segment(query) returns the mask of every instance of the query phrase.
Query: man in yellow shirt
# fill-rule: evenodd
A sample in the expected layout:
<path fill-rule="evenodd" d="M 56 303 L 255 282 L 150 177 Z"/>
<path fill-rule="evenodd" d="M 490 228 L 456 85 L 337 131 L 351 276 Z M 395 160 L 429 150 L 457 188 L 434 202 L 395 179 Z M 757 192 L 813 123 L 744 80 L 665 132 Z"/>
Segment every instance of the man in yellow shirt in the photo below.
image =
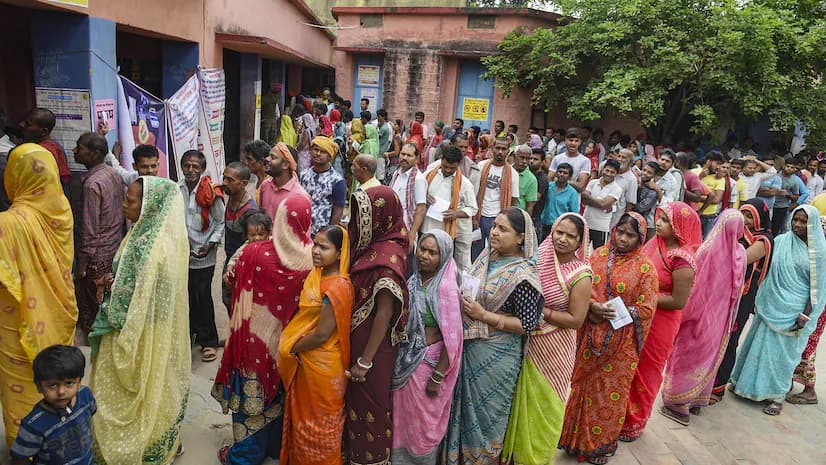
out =
<path fill-rule="evenodd" d="M 731 161 L 728 174 L 730 180 L 731 192 L 729 207 L 738 209 L 741 204 L 747 200 L 748 200 L 745 183 L 739 177 L 745 162 L 741 159 L 735 159 Z"/>
<path fill-rule="evenodd" d="M 706 155 L 706 164 L 699 175 L 702 183 L 708 187 L 711 192 L 707 197 L 705 201 L 700 207 L 699 211 L 702 227 L 702 233 L 704 240 L 711 230 L 716 219 L 721 211 L 724 203 L 727 207 L 728 203 L 724 196 L 727 194 L 730 195 L 731 188 L 729 184 L 728 175 L 728 171 L 730 164 L 727 160 L 723 159 L 719 152 L 713 151 Z M 713 174 L 708 171 L 713 169 Z"/>

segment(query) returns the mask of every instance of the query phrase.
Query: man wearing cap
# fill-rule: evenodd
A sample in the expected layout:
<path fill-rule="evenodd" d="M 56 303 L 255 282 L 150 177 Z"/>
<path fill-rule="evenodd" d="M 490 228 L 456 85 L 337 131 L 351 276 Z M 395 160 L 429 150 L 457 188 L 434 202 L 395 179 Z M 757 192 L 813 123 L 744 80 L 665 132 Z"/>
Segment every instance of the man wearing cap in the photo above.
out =
<path fill-rule="evenodd" d="M 263 160 L 265 171 L 270 177 L 261 184 L 259 208 L 269 215 L 274 221 L 278 207 L 287 197 L 298 195 L 306 197 L 308 209 L 310 205 L 310 197 L 300 184 L 295 173 L 297 164 L 292 149 L 282 142 L 278 142 L 271 150 L 268 157 Z"/>
<path fill-rule="evenodd" d="M 338 224 L 341 220 L 343 209 L 346 203 L 347 187 L 344 179 L 337 171 L 332 168 L 332 162 L 340 149 L 331 137 L 323 136 L 316 136 L 311 143 L 311 157 L 312 165 L 311 169 L 301 172 L 299 179 L 301 185 L 312 198 L 312 222 L 311 233 L 313 237 L 318 231 L 331 224 Z"/>

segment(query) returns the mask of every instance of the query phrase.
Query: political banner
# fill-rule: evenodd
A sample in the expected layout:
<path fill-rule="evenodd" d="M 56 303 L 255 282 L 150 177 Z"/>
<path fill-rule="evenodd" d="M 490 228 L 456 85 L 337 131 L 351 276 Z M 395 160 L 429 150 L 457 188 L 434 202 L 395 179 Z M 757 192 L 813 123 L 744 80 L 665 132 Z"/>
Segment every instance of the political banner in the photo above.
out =
<path fill-rule="evenodd" d="M 190 150 L 202 150 L 199 144 L 200 98 L 200 87 L 198 78 L 192 75 L 180 89 L 167 99 L 168 119 L 174 157 L 176 167 L 180 166 L 180 162 L 184 152 Z M 213 157 L 207 156 L 207 172 L 214 180 L 217 173 Z"/>
<path fill-rule="evenodd" d="M 169 178 L 169 167 L 167 155 L 167 134 L 166 111 L 164 101 L 154 96 L 123 76 L 118 76 L 121 82 L 118 91 L 123 90 L 122 100 L 128 110 L 127 118 L 118 117 L 118 133 L 123 151 L 121 163 L 131 169 L 131 150 L 127 151 L 127 147 L 146 144 L 155 146 L 160 153 L 158 177 Z M 119 112 L 124 109 L 119 108 Z"/>
<path fill-rule="evenodd" d="M 224 70 L 220 68 L 203 69 L 199 68 L 197 74 L 199 82 L 200 94 L 201 117 L 199 123 L 199 142 L 200 150 L 207 156 L 208 162 L 212 158 L 216 171 L 216 176 L 222 175 L 225 165 L 225 155 L 223 141 L 223 133 L 224 129 L 226 96 Z"/>

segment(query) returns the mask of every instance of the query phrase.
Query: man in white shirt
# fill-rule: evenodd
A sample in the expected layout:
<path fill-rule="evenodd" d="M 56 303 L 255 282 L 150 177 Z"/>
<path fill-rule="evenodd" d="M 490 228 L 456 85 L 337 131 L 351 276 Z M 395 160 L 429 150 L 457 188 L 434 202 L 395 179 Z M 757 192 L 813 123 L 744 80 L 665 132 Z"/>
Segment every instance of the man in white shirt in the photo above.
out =
<path fill-rule="evenodd" d="M 427 182 L 424 175 L 417 168 L 419 156 L 417 145 L 410 143 L 405 143 L 401 149 L 400 154 L 400 168 L 394 174 L 389 186 L 396 192 L 402 206 L 404 222 L 408 231 L 409 247 L 408 253 L 412 253 L 415 247 L 420 229 L 424 219 L 426 210 Z"/>
<path fill-rule="evenodd" d="M 507 161 L 509 146 L 508 139 L 504 138 L 496 138 L 493 149 L 493 157 L 479 163 L 480 174 L 480 183 L 476 194 L 480 212 L 478 216 L 478 225 L 481 231 L 481 240 L 474 242 L 472 249 L 472 260 L 475 260 L 484 248 L 485 242 L 488 238 L 496 217 L 503 209 L 517 204 L 519 195 L 519 177 L 516 171 Z M 501 184 L 507 181 L 511 184 L 509 189 Z M 508 198 L 501 197 L 504 192 Z"/>
<path fill-rule="evenodd" d="M 442 148 L 442 157 L 433 168 L 424 175 L 428 183 L 427 196 L 428 205 L 440 204 L 449 206 L 442 213 L 441 220 L 436 214 L 425 216 L 421 230 L 422 234 L 437 229 L 445 230 L 455 238 L 454 247 L 454 258 L 460 271 L 469 269 L 471 264 L 471 244 L 472 220 L 478 211 L 476 197 L 472 183 L 459 169 L 464 156 L 462 151 L 455 146 L 451 145 Z M 458 184 L 458 193 L 454 190 Z"/>
<path fill-rule="evenodd" d="M 744 163 L 740 179 L 745 187 L 745 193 L 746 201 L 756 197 L 761 184 L 766 181 L 774 177 L 777 173 L 776 168 L 760 160 L 753 156 L 742 157 Z"/>
<path fill-rule="evenodd" d="M 824 191 L 824 179 L 818 172 L 818 166 L 820 162 L 816 157 L 811 157 L 807 162 L 807 167 L 810 174 L 809 175 L 807 184 L 807 188 L 809 192 L 808 203 L 809 203 L 818 195 Z"/>
<path fill-rule="evenodd" d="M 574 171 L 569 184 L 579 192 L 584 190 L 590 178 L 591 168 L 591 161 L 579 152 L 579 148 L 581 141 L 579 128 L 570 128 L 566 134 L 565 139 L 566 153 L 555 156 L 552 160 L 548 175 L 548 179 L 549 183 L 555 181 L 556 168 L 562 163 L 567 163 L 571 165 Z"/>
<path fill-rule="evenodd" d="M 615 176 L 615 181 L 622 189 L 623 193 L 616 203 L 616 207 L 612 215 L 611 222 L 611 228 L 617 224 L 624 213 L 632 210 L 637 200 L 637 192 L 639 183 L 639 179 L 631 170 L 631 161 L 633 157 L 633 152 L 628 149 L 621 149 L 617 155 L 617 160 L 620 165 L 619 173 Z"/>
<path fill-rule="evenodd" d="M 581 201 L 585 205 L 584 216 L 589 229 L 589 234 L 595 249 L 604 245 L 611 226 L 612 213 L 616 208 L 616 202 L 623 194 L 622 187 L 614 181 L 620 168 L 619 162 L 608 159 L 603 167 L 601 178 L 590 181 L 585 189 L 581 194 Z"/>

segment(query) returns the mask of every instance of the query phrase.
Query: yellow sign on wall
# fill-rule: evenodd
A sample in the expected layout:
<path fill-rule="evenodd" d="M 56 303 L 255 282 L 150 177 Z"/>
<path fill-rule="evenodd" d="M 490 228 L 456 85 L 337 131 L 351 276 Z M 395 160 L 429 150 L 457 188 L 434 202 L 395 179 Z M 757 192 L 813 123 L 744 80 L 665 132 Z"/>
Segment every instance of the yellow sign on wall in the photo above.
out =
<path fill-rule="evenodd" d="M 60 3 L 73 6 L 88 8 L 89 4 L 89 0 L 49 0 L 56 3 Z"/>
<path fill-rule="evenodd" d="M 463 104 L 462 119 L 466 120 L 485 121 L 488 119 L 489 113 L 490 100 L 482 98 L 463 98 Z"/>

